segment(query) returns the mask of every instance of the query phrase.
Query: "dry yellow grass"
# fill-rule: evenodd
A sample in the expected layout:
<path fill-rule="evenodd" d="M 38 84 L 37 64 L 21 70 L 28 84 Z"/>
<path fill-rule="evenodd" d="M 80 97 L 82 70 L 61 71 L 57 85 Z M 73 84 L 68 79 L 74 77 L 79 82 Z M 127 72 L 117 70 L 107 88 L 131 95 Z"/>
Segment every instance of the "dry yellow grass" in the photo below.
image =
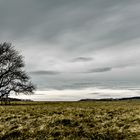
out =
<path fill-rule="evenodd" d="M 140 140 L 140 101 L 116 101 L 104 102 L 100 101 L 98 102 L 24 102 L 17 104 L 16 102 L 9 106 L 0 106 L 0 139 L 3 140 L 27 140 L 43 140 L 48 139 L 73 140 L 88 140 L 92 139 L 99 140 L 118 140 L 122 139 L 131 140 Z"/>

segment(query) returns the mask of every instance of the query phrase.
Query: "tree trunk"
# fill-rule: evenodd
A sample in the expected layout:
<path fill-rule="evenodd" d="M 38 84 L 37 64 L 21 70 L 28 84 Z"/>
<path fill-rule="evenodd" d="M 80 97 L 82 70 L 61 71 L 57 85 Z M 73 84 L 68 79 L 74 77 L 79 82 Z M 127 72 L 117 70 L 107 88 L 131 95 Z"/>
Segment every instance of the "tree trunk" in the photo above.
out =
<path fill-rule="evenodd" d="M 4 95 L 6 96 L 1 96 L 0 100 L 1 98 L 1 105 L 9 105 L 10 104 L 10 100 L 8 96 L 8 94 Z"/>

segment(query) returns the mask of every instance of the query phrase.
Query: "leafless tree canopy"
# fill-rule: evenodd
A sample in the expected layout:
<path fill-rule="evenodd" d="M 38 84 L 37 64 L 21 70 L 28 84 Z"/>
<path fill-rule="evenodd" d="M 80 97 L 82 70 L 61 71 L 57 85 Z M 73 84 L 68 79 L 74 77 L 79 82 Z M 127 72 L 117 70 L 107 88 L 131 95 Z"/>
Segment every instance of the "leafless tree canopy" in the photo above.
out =
<path fill-rule="evenodd" d="M 18 54 L 20 53 L 13 48 L 10 43 L 5 43 L 7 42 L 0 44 L 0 97 L 2 97 L 6 95 L 8 95 L 12 92 L 17 93 L 15 94 L 22 93 L 26 94 L 33 93 L 34 87 L 25 71 L 23 70 L 24 66 L 23 58 L 22 55 Z"/>

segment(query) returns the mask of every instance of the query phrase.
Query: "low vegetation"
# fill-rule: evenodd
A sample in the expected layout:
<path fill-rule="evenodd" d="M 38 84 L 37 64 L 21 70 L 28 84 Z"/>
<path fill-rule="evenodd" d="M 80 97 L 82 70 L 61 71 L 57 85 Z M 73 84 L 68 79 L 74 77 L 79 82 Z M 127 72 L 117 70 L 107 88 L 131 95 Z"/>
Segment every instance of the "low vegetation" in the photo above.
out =
<path fill-rule="evenodd" d="M 97 102 L 15 102 L 11 105 L 5 106 L 0 106 L 0 140 L 27 140 L 43 140 L 47 139 L 54 140 L 52 139 L 69 140 L 91 140 L 89 139 L 96 140 L 118 140 L 122 139 L 131 140 L 140 140 L 140 101 L 109 101 L 107 102 L 99 101 Z"/>

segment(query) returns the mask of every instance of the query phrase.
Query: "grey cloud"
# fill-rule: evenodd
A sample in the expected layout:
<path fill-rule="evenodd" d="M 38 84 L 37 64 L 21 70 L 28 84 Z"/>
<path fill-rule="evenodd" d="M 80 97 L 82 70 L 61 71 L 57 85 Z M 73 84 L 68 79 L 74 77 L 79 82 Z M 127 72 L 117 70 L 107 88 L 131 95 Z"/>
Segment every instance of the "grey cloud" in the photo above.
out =
<path fill-rule="evenodd" d="M 136 23 L 139 23 L 139 16 L 136 12 L 129 9 L 130 5 L 138 3 L 138 1 L 131 2 L 130 0 L 126 2 L 127 1 L 121 1 L 105 0 L 104 2 L 100 0 L 93 0 L 95 1 L 87 0 L 89 1 L 79 0 L 66 1 L 62 0 L 58 1 L 54 0 L 51 1 L 47 0 L 46 1 L 42 0 L 38 2 L 33 0 L 27 1 L 29 0 L 21 1 L 17 0 L 9 1 L 5 1 L 1 0 L 0 3 L 0 27 L 1 33 L 9 34 L 13 37 L 17 38 L 34 37 L 40 41 L 51 41 L 51 43 L 55 42 L 56 40 L 61 42 L 60 37 L 68 33 L 72 33 L 72 35 L 78 32 L 82 31 L 80 37 L 84 40 L 76 43 L 84 42 L 86 43 L 94 39 L 94 40 L 98 39 L 101 40 L 105 38 L 109 39 L 110 37 L 116 41 L 120 42 L 119 38 L 123 40 L 123 36 L 125 39 L 128 33 L 123 32 L 122 28 L 126 28 L 125 30 L 129 32 L 132 28 L 139 29 L 137 28 L 139 24 L 136 25 L 134 21 L 137 19 Z M 121 21 L 121 28 L 119 22 L 117 26 L 114 22 L 105 23 L 106 18 L 112 18 L 115 14 L 119 15 L 120 13 L 124 17 L 122 9 L 124 8 L 127 10 L 130 18 L 125 19 L 127 21 Z M 113 27 L 113 30 L 109 30 L 113 23 L 117 27 Z M 84 46 L 80 44 L 79 48 L 83 48 Z M 121 37 L 118 35 L 121 30 Z M 3 12 L 5 8 L 6 6 L 6 12 Z M 139 37 L 138 30 L 137 32 L 136 32 Z M 75 45 L 69 45 L 75 47 Z M 131 17 L 131 22 L 129 22 Z M 128 26 L 123 26 L 126 25 Z M 103 36 L 102 34 L 103 31 Z"/>
<path fill-rule="evenodd" d="M 78 57 L 74 58 L 70 61 L 73 62 L 85 62 L 92 61 L 94 59 L 91 57 Z"/>
<path fill-rule="evenodd" d="M 13 41 L 15 42 L 20 41 L 24 44 L 24 39 L 30 42 L 34 42 L 38 44 L 49 42 L 48 46 L 42 47 L 40 44 L 39 46 L 43 51 L 47 51 L 48 47 L 51 43 L 56 47 L 52 47 L 53 51 L 62 50 L 63 54 L 61 55 L 70 55 L 69 50 L 73 53 L 78 53 L 75 55 L 82 53 L 91 52 L 104 48 L 112 47 L 116 47 L 115 44 L 120 44 L 129 40 L 132 40 L 140 37 L 140 33 L 139 29 L 140 19 L 138 6 L 140 3 L 138 0 L 131 2 L 130 0 L 126 1 L 121 1 L 105 0 L 104 2 L 100 0 L 93 0 L 95 1 L 87 0 L 88 1 L 80 0 L 74 0 L 70 1 L 66 0 L 50 0 L 52 1 L 46 0 L 37 1 L 35 0 L 30 0 L 21 1 L 17 0 L 9 1 L 0 0 L 0 35 L 1 39 Z M 33 45 L 23 45 L 22 49 L 29 48 L 33 48 Z M 124 13 L 123 10 L 127 11 L 127 15 L 125 11 Z M 6 6 L 6 12 L 4 12 Z M 133 10 L 130 10 L 132 6 Z"/>
<path fill-rule="evenodd" d="M 89 70 L 88 73 L 97 73 L 110 71 L 113 69 L 110 67 L 104 67 L 102 68 L 97 68 Z"/>
<path fill-rule="evenodd" d="M 88 93 L 90 94 L 97 95 L 98 94 L 102 94 L 98 92 L 94 92 L 92 93 Z"/>
<path fill-rule="evenodd" d="M 119 81 L 126 79 L 131 81 L 132 77 L 139 80 L 137 74 L 140 68 L 130 69 L 129 66 L 139 65 L 140 54 L 140 50 L 139 46 L 140 42 L 140 27 L 139 29 L 140 21 L 140 0 L 88 0 L 40 0 L 0 0 L 0 41 L 11 41 L 17 48 L 22 51 L 25 56 L 28 71 L 32 71 L 30 73 L 34 81 L 41 87 L 40 89 L 48 87 L 54 89 L 74 88 L 92 86 L 89 82 L 92 79 L 99 79 L 106 82 L 106 79 L 119 79 Z M 76 79 L 79 84 L 82 78 L 84 82 L 80 86 L 75 84 Z M 72 62 L 89 62 L 87 63 L 69 63 Z M 52 71 L 44 71 L 49 68 Z M 42 71 L 35 71 L 40 69 Z"/>
<path fill-rule="evenodd" d="M 61 73 L 57 71 L 31 71 L 33 72 L 28 72 L 32 75 L 41 75 L 39 76 L 44 75 L 56 75 Z"/>

